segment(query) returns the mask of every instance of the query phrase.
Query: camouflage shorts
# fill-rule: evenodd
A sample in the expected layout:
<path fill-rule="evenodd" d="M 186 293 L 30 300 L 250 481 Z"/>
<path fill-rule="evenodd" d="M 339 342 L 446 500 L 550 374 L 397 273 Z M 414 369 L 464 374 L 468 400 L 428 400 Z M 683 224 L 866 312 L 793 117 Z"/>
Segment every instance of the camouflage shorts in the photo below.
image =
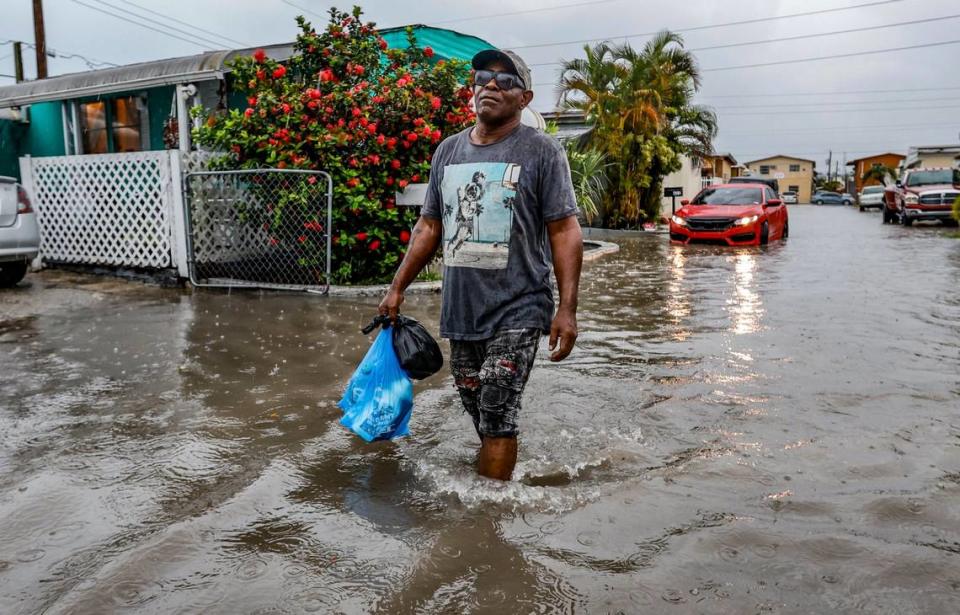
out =
<path fill-rule="evenodd" d="M 539 329 L 502 330 L 489 339 L 478 341 L 451 341 L 451 371 L 466 412 L 471 416 L 477 433 L 482 436 L 497 437 L 515 437 L 518 432 L 518 416 L 521 404 L 521 398 L 532 368 L 542 333 Z"/>

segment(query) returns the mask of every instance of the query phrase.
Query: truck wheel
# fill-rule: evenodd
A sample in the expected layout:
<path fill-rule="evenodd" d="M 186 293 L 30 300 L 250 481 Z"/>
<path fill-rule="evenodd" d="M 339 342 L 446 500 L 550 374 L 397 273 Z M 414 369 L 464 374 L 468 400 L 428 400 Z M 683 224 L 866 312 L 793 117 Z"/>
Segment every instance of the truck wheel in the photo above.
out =
<path fill-rule="evenodd" d="M 0 288 L 8 288 L 16 285 L 23 279 L 27 271 L 27 263 L 23 262 L 13 262 L 0 264 Z"/>
<path fill-rule="evenodd" d="M 762 225 L 760 235 L 760 245 L 767 245 L 769 240 L 769 227 L 766 221 Z"/>

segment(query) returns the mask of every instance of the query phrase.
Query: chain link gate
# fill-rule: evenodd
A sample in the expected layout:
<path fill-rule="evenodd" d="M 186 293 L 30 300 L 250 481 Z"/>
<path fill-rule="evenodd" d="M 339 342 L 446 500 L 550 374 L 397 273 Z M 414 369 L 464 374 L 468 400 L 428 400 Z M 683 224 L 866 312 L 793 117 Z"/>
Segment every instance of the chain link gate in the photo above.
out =
<path fill-rule="evenodd" d="M 327 172 L 272 169 L 257 170 L 205 171 L 185 174 L 183 184 L 190 282 L 196 286 L 221 287 L 243 287 L 288 290 L 329 290 L 331 270 L 332 180 Z"/>

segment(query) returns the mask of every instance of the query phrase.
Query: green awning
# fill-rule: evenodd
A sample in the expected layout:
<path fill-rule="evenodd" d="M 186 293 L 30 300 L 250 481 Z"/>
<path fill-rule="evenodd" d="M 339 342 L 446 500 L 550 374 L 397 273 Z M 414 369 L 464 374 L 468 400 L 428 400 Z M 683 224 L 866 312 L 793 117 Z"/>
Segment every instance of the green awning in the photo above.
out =
<path fill-rule="evenodd" d="M 419 47 L 431 47 L 435 53 L 435 59 L 459 59 L 468 61 L 477 53 L 482 50 L 495 48 L 491 43 L 477 37 L 463 34 L 455 31 L 417 24 L 412 26 Z M 400 49 L 408 47 L 407 36 L 406 27 L 389 28 L 379 31 L 390 47 Z"/>

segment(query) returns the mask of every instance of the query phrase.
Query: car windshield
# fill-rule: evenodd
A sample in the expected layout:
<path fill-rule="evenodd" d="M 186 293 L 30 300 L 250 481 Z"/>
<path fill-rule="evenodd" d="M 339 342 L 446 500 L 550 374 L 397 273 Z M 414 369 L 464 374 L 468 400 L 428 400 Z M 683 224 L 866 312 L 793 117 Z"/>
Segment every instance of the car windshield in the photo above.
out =
<path fill-rule="evenodd" d="M 709 188 L 700 193 L 691 203 L 695 205 L 730 205 L 759 204 L 762 200 L 762 191 L 755 188 L 740 188 L 724 187 L 722 188 Z"/>
<path fill-rule="evenodd" d="M 884 188 L 881 186 L 871 186 L 863 188 L 862 194 L 869 194 L 880 193 L 884 191 Z"/>
<path fill-rule="evenodd" d="M 960 170 L 956 169 L 943 169 L 939 170 L 917 171 L 909 173 L 906 182 L 906 186 L 915 186 L 939 184 L 960 184 Z"/>

